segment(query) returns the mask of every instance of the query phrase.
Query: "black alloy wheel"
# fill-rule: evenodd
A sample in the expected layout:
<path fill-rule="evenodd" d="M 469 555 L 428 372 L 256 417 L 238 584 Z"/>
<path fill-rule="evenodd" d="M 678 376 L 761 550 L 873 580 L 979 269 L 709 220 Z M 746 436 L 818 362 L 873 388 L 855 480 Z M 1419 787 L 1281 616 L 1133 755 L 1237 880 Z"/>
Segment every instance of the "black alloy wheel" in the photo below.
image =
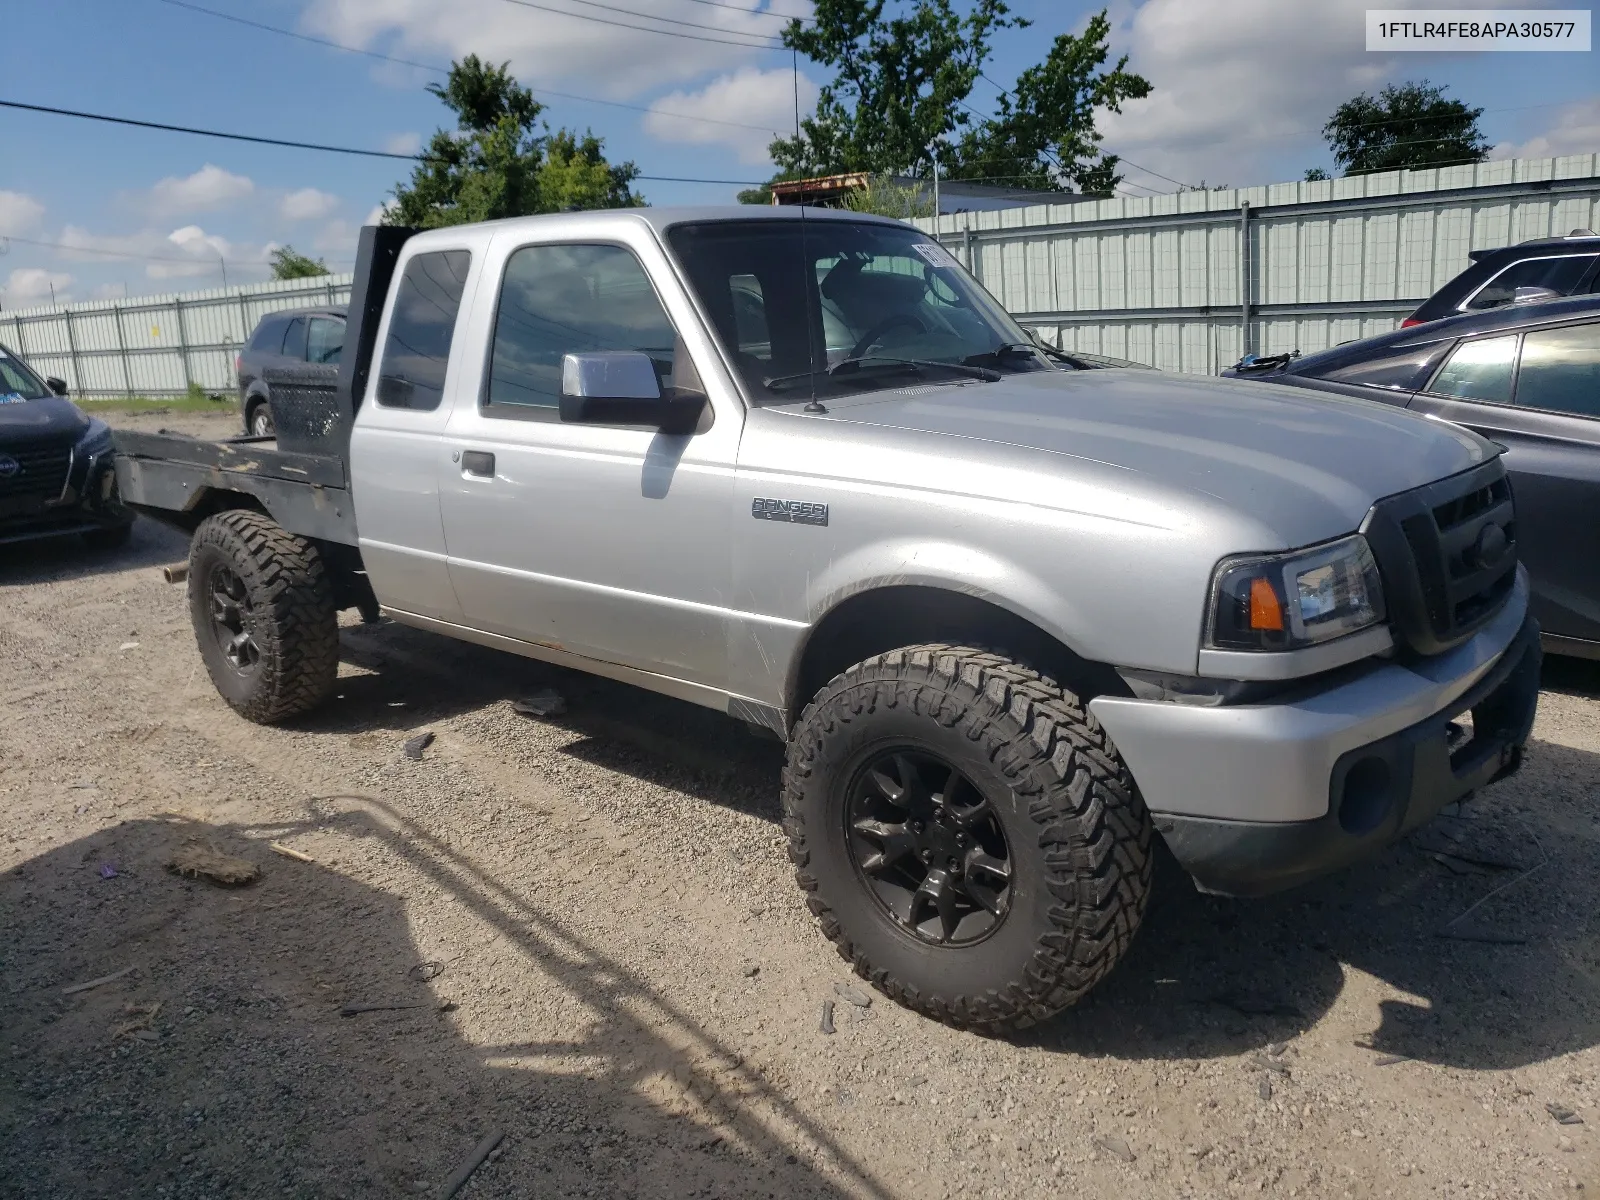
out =
<path fill-rule="evenodd" d="M 207 584 L 212 635 L 224 657 L 236 672 L 244 676 L 259 668 L 261 653 L 252 629 L 251 603 L 244 582 L 228 564 L 219 562 L 213 565 Z"/>
<path fill-rule="evenodd" d="M 942 946 L 967 946 L 988 937 L 1004 920 L 1010 908 L 1012 864 L 1006 836 L 990 802 L 970 780 L 938 754 L 912 747 L 895 747 L 873 757 L 856 776 L 846 806 L 846 842 L 853 865 L 875 897 L 900 927 L 920 941 Z"/>

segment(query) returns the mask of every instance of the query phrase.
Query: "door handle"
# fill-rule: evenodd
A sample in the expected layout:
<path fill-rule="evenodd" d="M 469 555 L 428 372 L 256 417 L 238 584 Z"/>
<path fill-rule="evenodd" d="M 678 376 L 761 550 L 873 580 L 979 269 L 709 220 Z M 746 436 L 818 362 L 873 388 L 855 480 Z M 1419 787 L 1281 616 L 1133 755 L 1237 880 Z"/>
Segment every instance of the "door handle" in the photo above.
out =
<path fill-rule="evenodd" d="M 492 478 L 495 473 L 495 457 L 493 453 L 478 451 L 464 451 L 461 457 L 462 473 L 485 478 Z"/>

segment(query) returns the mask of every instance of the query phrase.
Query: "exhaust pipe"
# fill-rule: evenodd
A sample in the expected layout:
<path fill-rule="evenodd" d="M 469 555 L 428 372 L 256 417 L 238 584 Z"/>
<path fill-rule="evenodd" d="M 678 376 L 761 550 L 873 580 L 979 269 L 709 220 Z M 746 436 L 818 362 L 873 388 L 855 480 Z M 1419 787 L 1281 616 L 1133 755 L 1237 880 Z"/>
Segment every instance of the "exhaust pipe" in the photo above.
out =
<path fill-rule="evenodd" d="M 187 563 L 165 566 L 161 572 L 166 582 L 170 584 L 180 584 L 186 581 L 189 569 Z"/>

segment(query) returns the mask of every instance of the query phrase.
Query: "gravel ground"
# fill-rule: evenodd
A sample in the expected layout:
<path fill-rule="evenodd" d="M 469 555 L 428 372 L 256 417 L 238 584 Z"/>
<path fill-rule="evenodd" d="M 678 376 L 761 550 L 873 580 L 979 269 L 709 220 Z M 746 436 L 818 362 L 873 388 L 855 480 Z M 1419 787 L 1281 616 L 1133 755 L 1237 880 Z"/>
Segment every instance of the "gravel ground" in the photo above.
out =
<path fill-rule="evenodd" d="M 287 728 L 257 728 L 236 718 L 213 693 L 192 642 L 182 589 L 162 583 L 159 566 L 183 559 L 183 539 L 145 520 L 125 551 L 97 557 L 68 546 L 0 552 L 0 790 L 9 817 L 0 840 L 0 1197 L 310 1197 L 434 1195 L 486 1134 L 506 1136 L 461 1194 L 486 1197 L 631 1196 L 1572 1197 L 1600 1189 L 1600 947 L 1590 923 L 1600 885 L 1594 800 L 1600 781 L 1600 668 L 1553 662 L 1525 771 L 1371 863 L 1285 896 L 1243 904 L 1201 896 L 1167 863 L 1146 926 L 1125 964 L 1087 1003 L 1026 1037 L 994 1041 L 945 1029 L 877 999 L 861 1013 L 834 993 L 847 969 L 811 925 L 792 883 L 776 823 L 780 747 L 709 711 L 390 625 L 345 628 L 341 694 L 325 711 Z M 238 890 L 178 877 L 164 868 L 174 847 L 196 835 L 261 866 L 261 880 Z M 509 701 L 539 685 L 561 690 L 569 712 L 545 721 L 514 714 Z M 1439 938 L 1442 924 L 1489 896 L 1458 928 L 1483 941 Z M 176 417 L 140 424 L 215 431 L 219 421 Z M 401 743 L 423 729 L 437 735 L 419 762 Z M 837 1033 L 819 1032 L 819 1008 L 838 999 Z M 69 995 L 63 989 L 129 968 L 117 980 Z M 344 1016 L 344 1004 L 410 1005 Z"/>

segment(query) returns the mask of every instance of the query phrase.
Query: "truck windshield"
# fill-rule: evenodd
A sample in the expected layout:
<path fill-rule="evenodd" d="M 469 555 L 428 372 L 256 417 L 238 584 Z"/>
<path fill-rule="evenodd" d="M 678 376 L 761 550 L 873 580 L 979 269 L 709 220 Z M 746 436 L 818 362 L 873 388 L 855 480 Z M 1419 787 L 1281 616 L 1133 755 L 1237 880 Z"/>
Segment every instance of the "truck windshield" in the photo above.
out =
<path fill-rule="evenodd" d="M 808 221 L 763 219 L 679 224 L 666 231 L 669 241 L 755 402 L 778 403 L 883 388 L 903 387 L 910 381 L 992 380 L 1007 372 L 1052 369 L 1024 332 L 941 245 L 913 227 L 819 217 Z"/>
<path fill-rule="evenodd" d="M 4 347 L 0 347 L 0 403 L 46 398 L 52 394 L 48 388 L 34 373 L 6 351 Z"/>

